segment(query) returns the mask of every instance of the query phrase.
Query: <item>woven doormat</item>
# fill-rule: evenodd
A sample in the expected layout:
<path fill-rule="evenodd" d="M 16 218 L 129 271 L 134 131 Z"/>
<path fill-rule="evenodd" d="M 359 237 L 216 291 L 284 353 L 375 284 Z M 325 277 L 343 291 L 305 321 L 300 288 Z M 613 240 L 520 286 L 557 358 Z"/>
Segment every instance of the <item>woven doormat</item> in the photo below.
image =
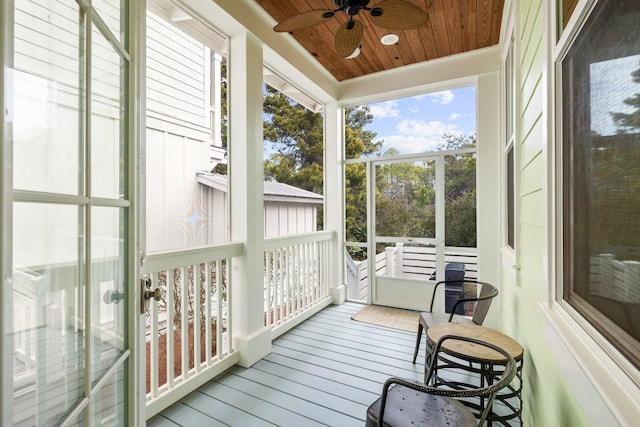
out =
<path fill-rule="evenodd" d="M 383 326 L 391 328 L 413 332 L 417 332 L 418 324 L 418 319 L 419 313 L 415 311 L 405 310 L 373 305 L 367 305 L 356 314 L 352 316 L 352 320 Z"/>

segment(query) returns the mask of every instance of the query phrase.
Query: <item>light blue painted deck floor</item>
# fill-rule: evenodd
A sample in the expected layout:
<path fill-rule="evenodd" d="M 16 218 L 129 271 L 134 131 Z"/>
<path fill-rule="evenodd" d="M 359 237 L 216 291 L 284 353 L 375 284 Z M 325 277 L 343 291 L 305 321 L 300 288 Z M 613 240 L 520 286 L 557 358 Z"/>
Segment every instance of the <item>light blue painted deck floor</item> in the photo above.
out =
<path fill-rule="evenodd" d="M 380 394 L 384 381 L 391 376 L 421 379 L 424 360 L 422 343 L 419 359 L 414 366 L 411 362 L 415 340 L 415 333 L 381 327 L 350 320 L 363 306 L 355 303 L 346 303 L 339 306 L 330 306 L 274 341 L 272 353 L 250 368 L 235 367 L 152 418 L 146 425 L 154 427 L 175 426 L 285 426 L 302 427 L 322 425 L 339 426 L 364 426 L 367 408 Z"/>

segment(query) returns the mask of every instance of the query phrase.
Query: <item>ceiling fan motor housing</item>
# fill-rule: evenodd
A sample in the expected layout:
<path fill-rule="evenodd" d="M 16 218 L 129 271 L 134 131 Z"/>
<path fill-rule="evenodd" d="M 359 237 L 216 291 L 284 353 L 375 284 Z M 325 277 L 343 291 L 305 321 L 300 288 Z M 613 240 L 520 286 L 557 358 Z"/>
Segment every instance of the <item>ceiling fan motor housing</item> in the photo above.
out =
<path fill-rule="evenodd" d="M 367 6 L 370 0 L 334 0 L 334 2 L 338 8 L 344 10 L 351 16 L 356 15 L 359 11 Z"/>

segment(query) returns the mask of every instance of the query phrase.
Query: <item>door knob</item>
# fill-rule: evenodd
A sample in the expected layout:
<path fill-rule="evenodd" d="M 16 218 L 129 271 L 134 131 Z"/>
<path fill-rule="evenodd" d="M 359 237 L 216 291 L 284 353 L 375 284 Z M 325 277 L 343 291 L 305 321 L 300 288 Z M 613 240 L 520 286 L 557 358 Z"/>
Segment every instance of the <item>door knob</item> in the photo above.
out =
<path fill-rule="evenodd" d="M 162 292 L 160 288 L 155 288 L 155 290 L 145 290 L 144 294 L 144 298 L 147 300 L 152 299 L 152 298 L 156 301 L 160 301 L 162 297 Z"/>
<path fill-rule="evenodd" d="M 142 290 L 141 310 L 141 314 L 145 313 L 149 310 L 151 298 L 159 302 L 162 298 L 162 291 L 159 287 L 154 289 L 152 287 L 152 278 L 147 274 L 143 274 L 145 275 L 140 276 L 140 283 Z"/>

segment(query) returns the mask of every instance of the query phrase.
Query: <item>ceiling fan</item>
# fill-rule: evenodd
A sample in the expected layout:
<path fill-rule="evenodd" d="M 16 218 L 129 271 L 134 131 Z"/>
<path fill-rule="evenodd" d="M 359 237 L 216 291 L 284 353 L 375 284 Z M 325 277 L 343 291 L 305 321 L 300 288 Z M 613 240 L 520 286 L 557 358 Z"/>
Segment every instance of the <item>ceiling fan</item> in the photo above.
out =
<path fill-rule="evenodd" d="M 349 15 L 349 20 L 340 27 L 335 36 L 335 50 L 342 57 L 349 57 L 359 46 L 364 31 L 362 22 L 353 18 L 363 10 L 369 12 L 371 19 L 374 24 L 387 29 L 400 30 L 415 29 L 420 27 L 426 23 L 428 19 L 427 13 L 417 6 L 405 0 L 383 0 L 374 6 L 369 8 L 370 0 L 334 0 L 337 9 L 316 9 L 300 13 L 281 22 L 274 27 L 275 32 L 290 32 L 321 24 L 334 17 L 337 12 L 343 11 Z"/>

